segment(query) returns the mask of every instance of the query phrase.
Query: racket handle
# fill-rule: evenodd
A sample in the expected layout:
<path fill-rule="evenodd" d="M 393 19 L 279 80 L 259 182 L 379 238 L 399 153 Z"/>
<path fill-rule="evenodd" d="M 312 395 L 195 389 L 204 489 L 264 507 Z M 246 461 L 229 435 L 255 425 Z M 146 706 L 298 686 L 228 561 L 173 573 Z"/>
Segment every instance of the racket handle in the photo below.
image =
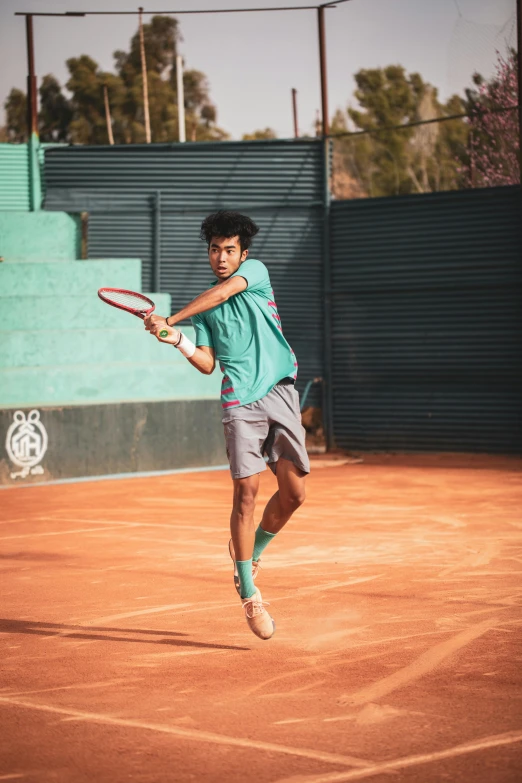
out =
<path fill-rule="evenodd" d="M 167 330 L 164 329 L 160 331 L 159 334 L 160 337 L 163 338 L 167 337 L 169 333 Z"/>

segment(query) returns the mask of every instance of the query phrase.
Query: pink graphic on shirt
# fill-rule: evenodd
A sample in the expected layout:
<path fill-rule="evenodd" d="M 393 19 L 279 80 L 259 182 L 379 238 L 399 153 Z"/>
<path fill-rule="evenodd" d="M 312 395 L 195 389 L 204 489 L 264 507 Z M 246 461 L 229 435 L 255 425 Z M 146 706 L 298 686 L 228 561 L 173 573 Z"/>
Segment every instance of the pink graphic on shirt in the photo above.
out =
<path fill-rule="evenodd" d="M 240 404 L 239 400 L 235 400 L 233 401 L 222 403 L 222 408 L 226 409 L 227 408 L 238 405 Z"/>

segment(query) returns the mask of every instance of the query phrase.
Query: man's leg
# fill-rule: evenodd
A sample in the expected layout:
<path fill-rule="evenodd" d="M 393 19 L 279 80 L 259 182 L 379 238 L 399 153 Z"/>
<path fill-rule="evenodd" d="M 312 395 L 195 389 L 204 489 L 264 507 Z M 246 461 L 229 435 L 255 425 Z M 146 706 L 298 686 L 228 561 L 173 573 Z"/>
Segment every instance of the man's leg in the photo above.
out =
<path fill-rule="evenodd" d="M 305 499 L 305 480 L 307 474 L 298 468 L 290 461 L 280 457 L 277 462 L 276 475 L 278 486 L 278 490 L 271 498 L 265 508 L 261 522 L 255 534 L 253 560 L 256 561 L 260 558 L 261 554 L 276 533 L 280 531 L 289 520 L 293 514 L 303 503 Z"/>
<path fill-rule="evenodd" d="M 261 594 L 255 587 L 252 576 L 252 554 L 254 543 L 254 516 L 255 504 L 259 486 L 259 473 L 246 478 L 234 480 L 234 488 L 233 507 L 230 520 L 230 524 L 234 553 L 239 559 L 235 560 L 240 586 L 240 595 L 242 599 L 246 620 L 251 630 L 261 639 L 270 639 L 275 629 L 275 624 L 272 618 L 264 608 Z"/>
<path fill-rule="evenodd" d="M 252 578 L 252 555 L 254 547 L 255 530 L 254 525 L 254 510 L 259 487 L 259 473 L 248 477 L 234 480 L 233 506 L 230 519 L 230 527 L 233 545 L 233 550 L 240 581 L 240 594 L 243 599 L 255 594 L 255 587 Z"/>

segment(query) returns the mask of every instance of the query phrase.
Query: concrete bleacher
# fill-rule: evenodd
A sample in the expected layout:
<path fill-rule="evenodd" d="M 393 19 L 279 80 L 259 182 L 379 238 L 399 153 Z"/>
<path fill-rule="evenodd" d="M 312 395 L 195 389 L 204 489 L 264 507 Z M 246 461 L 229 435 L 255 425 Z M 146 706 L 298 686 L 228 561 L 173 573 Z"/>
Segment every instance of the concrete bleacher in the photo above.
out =
<path fill-rule="evenodd" d="M 159 343 L 146 332 L 140 319 L 103 303 L 97 296 L 97 289 L 103 286 L 140 290 L 141 269 L 139 259 L 108 259 L 92 261 L 52 262 L 3 262 L 0 266 L 0 364 L 3 380 L 0 390 L 0 406 L 63 405 L 133 400 L 194 399 L 218 395 L 219 383 L 217 377 L 200 375 L 174 348 Z M 149 295 L 155 302 L 157 313 L 170 314 L 170 295 L 153 293 Z M 192 337 L 192 328 L 183 329 Z"/>

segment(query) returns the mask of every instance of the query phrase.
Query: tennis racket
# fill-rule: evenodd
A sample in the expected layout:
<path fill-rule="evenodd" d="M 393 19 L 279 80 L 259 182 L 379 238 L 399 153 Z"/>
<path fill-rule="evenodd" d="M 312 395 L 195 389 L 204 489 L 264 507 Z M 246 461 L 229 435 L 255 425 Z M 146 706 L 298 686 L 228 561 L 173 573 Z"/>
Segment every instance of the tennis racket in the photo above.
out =
<path fill-rule="evenodd" d="M 98 290 L 98 295 L 101 300 L 110 305 L 128 312 L 144 320 L 147 317 L 152 314 L 155 308 L 155 303 L 145 295 L 127 290 L 112 288 L 102 288 Z M 163 329 L 159 334 L 160 338 L 165 338 L 169 334 L 167 330 Z"/>

